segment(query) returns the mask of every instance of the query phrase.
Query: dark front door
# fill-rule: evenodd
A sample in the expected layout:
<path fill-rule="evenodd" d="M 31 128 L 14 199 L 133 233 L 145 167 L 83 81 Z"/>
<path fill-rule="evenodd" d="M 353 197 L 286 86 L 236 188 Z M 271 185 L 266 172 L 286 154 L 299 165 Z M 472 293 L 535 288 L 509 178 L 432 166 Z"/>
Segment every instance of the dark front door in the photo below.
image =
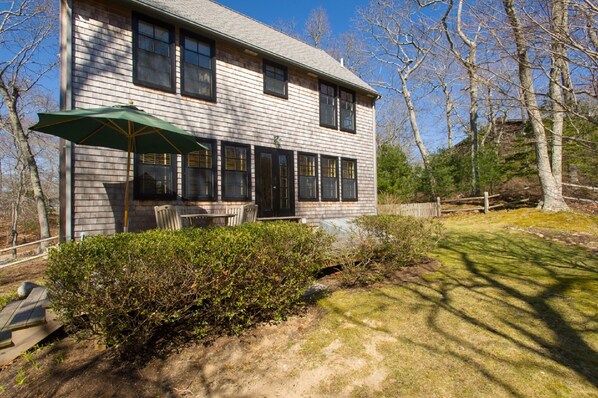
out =
<path fill-rule="evenodd" d="M 258 217 L 274 217 L 295 216 L 294 189 L 294 179 L 293 152 L 273 148 L 255 147 L 256 177 L 256 203 L 258 206 Z"/>

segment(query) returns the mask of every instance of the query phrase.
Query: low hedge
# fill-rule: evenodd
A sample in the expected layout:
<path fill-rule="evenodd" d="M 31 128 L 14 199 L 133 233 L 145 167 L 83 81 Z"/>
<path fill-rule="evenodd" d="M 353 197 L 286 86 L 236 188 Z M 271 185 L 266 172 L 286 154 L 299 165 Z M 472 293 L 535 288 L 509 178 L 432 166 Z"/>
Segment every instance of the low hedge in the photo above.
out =
<path fill-rule="evenodd" d="M 67 326 L 100 337 L 108 346 L 117 346 L 127 350 L 141 348 L 161 333 L 182 325 L 186 330 L 193 330 L 198 337 L 212 336 L 222 333 L 236 333 L 259 322 L 284 318 L 298 302 L 315 274 L 321 267 L 330 243 L 329 237 L 302 224 L 282 223 L 251 223 L 232 228 L 186 229 L 179 231 L 154 230 L 141 233 L 91 237 L 81 242 L 67 243 L 50 252 L 47 280 L 53 306 Z"/>
<path fill-rule="evenodd" d="M 427 252 L 434 248 L 442 235 L 442 226 L 437 220 L 394 215 L 359 216 L 355 221 L 356 229 L 350 243 L 341 254 L 343 270 L 341 283 L 346 286 L 365 285 L 383 280 L 402 267 L 421 261 Z"/>

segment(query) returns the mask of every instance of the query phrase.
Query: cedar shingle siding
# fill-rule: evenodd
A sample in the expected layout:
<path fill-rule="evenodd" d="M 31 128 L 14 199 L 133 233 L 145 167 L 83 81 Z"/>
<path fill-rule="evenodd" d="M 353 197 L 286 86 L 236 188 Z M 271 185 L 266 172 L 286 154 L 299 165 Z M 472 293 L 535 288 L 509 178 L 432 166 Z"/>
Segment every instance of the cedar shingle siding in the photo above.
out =
<path fill-rule="evenodd" d="M 217 202 L 189 202 L 209 209 L 222 203 L 221 142 L 251 145 L 251 200 L 255 201 L 255 146 L 294 151 L 295 214 L 312 222 L 326 218 L 349 217 L 376 212 L 375 180 L 374 113 L 372 93 L 356 91 L 356 134 L 320 126 L 318 78 L 295 66 L 288 66 L 288 100 L 264 93 L 263 57 L 250 55 L 237 45 L 177 23 L 172 17 L 166 21 L 175 26 L 176 46 L 176 92 L 172 93 L 133 84 L 132 28 L 133 9 L 114 1 L 99 2 L 72 0 L 72 63 L 61 67 L 71 68 L 72 108 L 86 108 L 128 103 L 131 99 L 137 107 L 166 120 L 202 138 L 216 140 L 217 170 Z M 126 152 L 75 145 L 73 152 L 72 191 L 73 239 L 85 234 L 115 233 L 122 230 Z M 339 157 L 355 159 L 357 163 L 359 200 L 350 202 L 298 201 L 298 152 Z M 216 102 L 181 95 L 180 58 L 180 28 L 215 40 L 216 60 Z M 130 231 L 156 227 L 152 206 L 173 202 L 150 200 L 132 200 L 130 212 Z M 177 156 L 177 192 L 179 199 L 183 192 L 182 156 Z M 332 82 L 343 88 L 342 82 Z M 150 15 L 156 20 L 160 15 Z M 346 88 L 356 90 L 354 85 Z"/>

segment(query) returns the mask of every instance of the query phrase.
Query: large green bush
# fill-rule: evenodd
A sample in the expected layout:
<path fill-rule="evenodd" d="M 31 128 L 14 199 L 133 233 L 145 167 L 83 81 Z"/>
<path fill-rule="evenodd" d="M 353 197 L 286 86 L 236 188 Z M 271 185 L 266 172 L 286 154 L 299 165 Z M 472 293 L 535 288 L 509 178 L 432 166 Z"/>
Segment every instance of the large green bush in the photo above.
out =
<path fill-rule="evenodd" d="M 139 349 L 159 335 L 181 326 L 201 337 L 240 331 L 256 323 L 285 317 L 299 300 L 315 274 L 321 268 L 329 243 L 329 237 L 302 224 L 282 223 L 252 223 L 232 228 L 190 229 L 175 232 L 155 230 L 141 233 L 91 237 L 81 242 L 67 243 L 50 252 L 47 277 L 53 306 L 67 326 L 100 337 L 108 345 L 129 349 Z"/>
<path fill-rule="evenodd" d="M 376 216 L 363 216 L 354 220 L 357 228 L 351 242 L 346 247 L 342 253 L 343 271 L 342 283 L 347 286 L 364 285 L 382 280 L 402 267 L 421 261 L 427 252 L 434 248 L 442 234 L 442 226 L 436 220 L 394 215 L 378 215 Z"/>

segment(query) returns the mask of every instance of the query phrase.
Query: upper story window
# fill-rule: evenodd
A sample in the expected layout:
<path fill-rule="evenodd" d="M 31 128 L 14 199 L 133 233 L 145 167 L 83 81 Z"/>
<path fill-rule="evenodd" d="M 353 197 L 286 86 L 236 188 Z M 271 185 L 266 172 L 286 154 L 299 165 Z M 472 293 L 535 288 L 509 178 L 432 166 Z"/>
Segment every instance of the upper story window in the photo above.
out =
<path fill-rule="evenodd" d="M 326 127 L 337 128 L 337 113 L 336 90 L 336 86 L 321 81 L 319 82 L 320 108 L 320 125 Z"/>
<path fill-rule="evenodd" d="M 135 14 L 133 16 L 133 79 L 135 84 L 161 89 L 175 93 L 175 58 L 174 29 L 172 26 Z"/>
<path fill-rule="evenodd" d="M 355 92 L 341 88 L 339 90 L 340 114 L 340 129 L 343 131 L 352 132 L 356 132 Z"/>
<path fill-rule="evenodd" d="M 146 154 L 140 154 L 135 156 L 135 198 L 142 199 L 171 199 L 176 197 L 176 155 L 159 153 L 148 153 Z"/>
<path fill-rule="evenodd" d="M 357 200 L 357 169 L 356 160 L 352 159 L 342 159 L 341 162 L 342 189 L 342 199 L 345 201 L 352 201 Z"/>
<path fill-rule="evenodd" d="M 249 164 L 250 148 L 246 145 L 227 143 L 222 143 L 222 196 L 224 200 L 246 200 L 250 199 L 250 173 Z"/>
<path fill-rule="evenodd" d="M 284 98 L 288 98 L 288 71 L 287 67 L 279 64 L 264 60 L 263 64 L 264 82 L 264 92 L 270 94 Z"/>
<path fill-rule="evenodd" d="M 216 200 L 216 167 L 215 144 L 213 141 L 198 141 L 208 149 L 188 153 L 183 158 L 184 194 L 185 199 L 210 200 Z"/>
<path fill-rule="evenodd" d="M 299 200 L 318 200 L 317 170 L 317 155 L 313 154 L 298 153 L 299 175 Z"/>
<path fill-rule="evenodd" d="M 321 174 L 322 196 L 322 200 L 330 200 L 335 201 L 339 199 L 338 190 L 338 159 L 334 157 L 321 156 Z"/>
<path fill-rule="evenodd" d="M 182 55 L 181 66 L 182 86 L 181 90 L 182 94 L 208 100 L 215 100 L 215 47 L 213 41 L 196 36 L 187 32 L 182 32 L 181 37 L 181 49 Z"/>

